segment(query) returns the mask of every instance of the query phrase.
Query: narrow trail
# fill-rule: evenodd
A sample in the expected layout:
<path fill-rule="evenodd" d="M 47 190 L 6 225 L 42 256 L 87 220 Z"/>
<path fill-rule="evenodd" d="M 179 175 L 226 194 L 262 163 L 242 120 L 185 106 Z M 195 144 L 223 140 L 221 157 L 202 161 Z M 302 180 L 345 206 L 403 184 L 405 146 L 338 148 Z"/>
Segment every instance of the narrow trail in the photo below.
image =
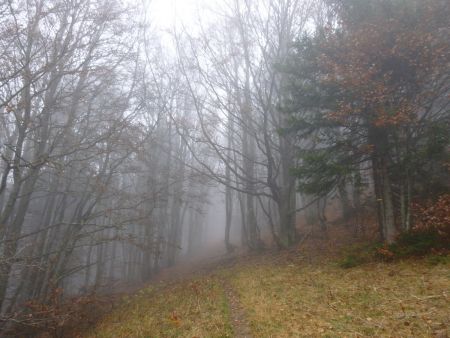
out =
<path fill-rule="evenodd" d="M 226 297 L 228 301 L 230 314 L 230 319 L 234 335 L 235 338 L 252 338 L 251 331 L 247 323 L 245 311 L 243 309 L 240 304 L 239 298 L 229 281 L 225 279 L 223 282 L 223 286 Z"/>
<path fill-rule="evenodd" d="M 192 259 L 184 261 L 173 267 L 162 269 L 158 275 L 153 280 L 153 282 L 176 282 L 193 276 L 206 275 L 220 268 L 230 268 L 239 262 L 243 257 L 242 252 L 236 252 L 233 254 L 227 254 L 213 249 L 204 252 L 200 255 Z M 229 280 L 225 277 L 221 281 L 225 296 L 229 305 L 230 322 L 233 332 L 234 338 L 252 338 L 251 330 L 246 320 L 246 314 L 240 303 L 238 295 L 232 286 Z"/>

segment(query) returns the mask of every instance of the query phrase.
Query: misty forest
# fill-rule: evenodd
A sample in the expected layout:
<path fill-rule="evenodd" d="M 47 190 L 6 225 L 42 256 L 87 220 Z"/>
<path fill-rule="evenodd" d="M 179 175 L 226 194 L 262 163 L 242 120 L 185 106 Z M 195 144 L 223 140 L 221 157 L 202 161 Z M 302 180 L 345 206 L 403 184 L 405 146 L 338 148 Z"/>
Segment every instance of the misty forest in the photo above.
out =
<path fill-rule="evenodd" d="M 0 0 L 0 337 L 450 337 L 450 2 L 446 0 Z"/>

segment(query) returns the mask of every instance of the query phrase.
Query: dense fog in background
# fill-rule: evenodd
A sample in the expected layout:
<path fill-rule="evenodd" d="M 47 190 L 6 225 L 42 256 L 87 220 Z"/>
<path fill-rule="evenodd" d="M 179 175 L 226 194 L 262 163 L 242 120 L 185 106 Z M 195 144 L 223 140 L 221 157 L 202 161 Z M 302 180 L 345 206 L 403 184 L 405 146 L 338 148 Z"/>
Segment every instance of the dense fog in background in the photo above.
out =
<path fill-rule="evenodd" d="M 391 244 L 399 233 L 413 229 L 415 201 L 432 199 L 448 190 L 448 90 L 448 3 L 438 0 L 421 1 L 305 0 L 170 0 L 139 1 L 101 0 L 0 0 L 0 302 L 2 325 L 7 326 L 28 314 L 24 304 L 48 304 L 63 297 L 118 292 L 149 282 L 163 269 L 193 260 L 220 257 L 240 250 L 258 252 L 268 247 L 290 248 L 315 232 L 326 239 L 329 227 L 342 221 L 355 237 L 376 233 L 380 241 Z"/>

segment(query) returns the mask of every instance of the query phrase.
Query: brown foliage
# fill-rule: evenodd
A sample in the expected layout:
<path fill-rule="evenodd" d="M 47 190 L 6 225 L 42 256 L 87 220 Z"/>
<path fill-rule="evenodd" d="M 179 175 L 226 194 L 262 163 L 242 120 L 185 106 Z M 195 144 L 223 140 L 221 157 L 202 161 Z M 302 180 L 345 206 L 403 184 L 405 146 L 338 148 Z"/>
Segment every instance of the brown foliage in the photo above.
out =
<path fill-rule="evenodd" d="M 431 201 L 424 203 L 415 203 L 413 207 L 415 224 L 413 229 L 417 231 L 430 230 L 428 229 L 435 230 L 442 236 L 450 240 L 450 194 L 444 194 L 438 198 L 435 202 Z"/>
<path fill-rule="evenodd" d="M 404 13 L 402 17 L 392 17 L 379 15 L 371 17 L 366 21 L 356 23 L 350 18 L 344 18 L 341 23 L 345 34 L 338 34 L 332 29 L 326 30 L 318 65 L 325 71 L 324 81 L 331 84 L 338 84 L 349 96 L 339 103 L 337 109 L 329 114 L 327 118 L 345 125 L 353 124 L 356 118 L 361 118 L 376 128 L 415 124 L 419 118 L 418 114 L 436 97 L 443 93 L 438 80 L 448 66 L 448 58 L 450 54 L 450 47 L 446 38 L 445 23 L 438 19 L 442 10 L 437 1 L 425 1 L 419 5 L 422 11 L 415 21 Z"/>
<path fill-rule="evenodd" d="M 19 337 L 37 336 L 42 338 L 49 337 L 64 337 L 75 336 L 80 332 L 90 327 L 104 314 L 110 311 L 113 303 L 111 297 L 101 297 L 95 294 L 67 299 L 62 298 L 62 290 L 59 288 L 54 289 L 48 302 L 44 303 L 34 300 L 29 301 L 24 304 L 21 311 L 13 314 L 12 318 L 8 318 L 9 322 L 15 323 L 13 327 L 9 328 L 5 334 Z"/>

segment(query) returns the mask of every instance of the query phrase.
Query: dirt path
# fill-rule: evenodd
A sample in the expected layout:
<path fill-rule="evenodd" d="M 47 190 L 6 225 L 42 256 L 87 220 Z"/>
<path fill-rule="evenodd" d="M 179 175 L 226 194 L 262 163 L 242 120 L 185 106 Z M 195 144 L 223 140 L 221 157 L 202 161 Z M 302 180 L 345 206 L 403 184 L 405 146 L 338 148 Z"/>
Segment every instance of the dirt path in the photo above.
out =
<path fill-rule="evenodd" d="M 228 280 L 224 280 L 223 285 L 224 291 L 228 301 L 230 313 L 230 317 L 231 323 L 233 329 L 234 337 L 239 338 L 252 338 L 251 331 L 246 321 L 246 316 L 244 311 L 240 304 L 238 295 L 236 293 Z"/>

